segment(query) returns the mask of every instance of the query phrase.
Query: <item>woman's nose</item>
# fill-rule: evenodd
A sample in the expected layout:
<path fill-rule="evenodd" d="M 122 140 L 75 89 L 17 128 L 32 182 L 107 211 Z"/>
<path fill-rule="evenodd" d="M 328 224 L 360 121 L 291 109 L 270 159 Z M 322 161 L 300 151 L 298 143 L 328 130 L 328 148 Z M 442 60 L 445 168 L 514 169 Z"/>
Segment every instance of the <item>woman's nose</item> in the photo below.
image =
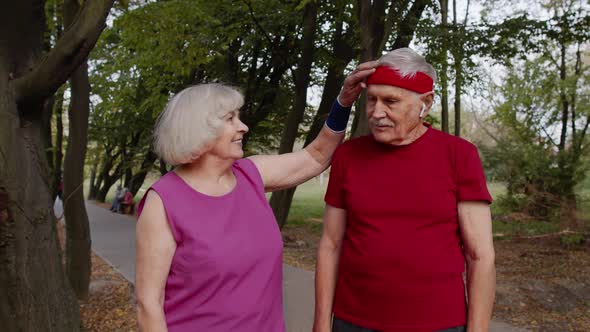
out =
<path fill-rule="evenodd" d="M 239 129 L 240 131 L 245 133 L 249 131 L 249 129 L 247 125 L 245 124 L 240 120 L 239 121 Z"/>

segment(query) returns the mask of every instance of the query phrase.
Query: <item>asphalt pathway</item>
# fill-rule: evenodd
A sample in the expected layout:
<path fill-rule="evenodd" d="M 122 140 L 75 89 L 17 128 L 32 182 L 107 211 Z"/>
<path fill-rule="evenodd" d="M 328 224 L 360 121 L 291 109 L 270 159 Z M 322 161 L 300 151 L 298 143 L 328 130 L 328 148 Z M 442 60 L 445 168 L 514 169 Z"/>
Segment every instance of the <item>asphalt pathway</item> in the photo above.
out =
<path fill-rule="evenodd" d="M 89 217 L 93 251 L 100 256 L 128 280 L 133 283 L 135 276 L 135 218 L 131 216 L 116 214 L 89 201 L 86 206 Z M 287 328 L 287 332 L 310 332 L 313 321 L 314 299 L 314 276 L 312 272 L 284 265 L 284 306 Z M 514 327 L 502 322 L 493 321 L 490 330 L 492 332 L 526 332 L 526 330 Z M 55 207 L 56 215 L 61 215 L 61 206 L 58 201 Z"/>

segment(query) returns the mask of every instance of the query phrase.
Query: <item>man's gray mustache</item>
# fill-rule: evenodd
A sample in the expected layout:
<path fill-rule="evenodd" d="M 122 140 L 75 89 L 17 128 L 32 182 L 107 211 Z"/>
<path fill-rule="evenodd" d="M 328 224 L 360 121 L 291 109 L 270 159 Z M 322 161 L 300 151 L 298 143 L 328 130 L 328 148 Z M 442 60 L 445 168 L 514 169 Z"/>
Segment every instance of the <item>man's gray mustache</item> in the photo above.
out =
<path fill-rule="evenodd" d="M 378 120 L 370 120 L 370 123 L 375 126 L 394 126 L 394 124 L 392 121 L 385 119 L 382 119 Z"/>

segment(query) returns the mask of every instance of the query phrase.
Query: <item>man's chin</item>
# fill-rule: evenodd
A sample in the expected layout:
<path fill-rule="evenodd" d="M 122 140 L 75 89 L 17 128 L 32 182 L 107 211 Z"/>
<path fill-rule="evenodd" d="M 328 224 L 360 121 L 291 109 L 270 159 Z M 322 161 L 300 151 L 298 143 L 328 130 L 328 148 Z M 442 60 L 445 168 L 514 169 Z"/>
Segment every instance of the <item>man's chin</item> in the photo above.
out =
<path fill-rule="evenodd" d="M 375 141 L 382 143 L 390 143 L 390 142 L 392 138 L 390 134 L 385 133 L 381 132 L 377 132 L 373 131 L 372 134 Z"/>
<path fill-rule="evenodd" d="M 376 141 L 380 143 L 391 145 L 398 145 L 403 141 L 402 139 L 391 134 L 392 133 L 376 131 L 372 130 L 372 135 L 375 141 Z"/>

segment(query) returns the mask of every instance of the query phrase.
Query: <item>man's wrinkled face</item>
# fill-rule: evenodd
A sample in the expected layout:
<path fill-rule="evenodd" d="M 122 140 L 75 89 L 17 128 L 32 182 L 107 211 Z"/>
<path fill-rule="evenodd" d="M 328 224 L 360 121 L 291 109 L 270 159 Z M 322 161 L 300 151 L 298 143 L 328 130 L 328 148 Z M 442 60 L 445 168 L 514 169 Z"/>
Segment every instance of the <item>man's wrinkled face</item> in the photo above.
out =
<path fill-rule="evenodd" d="M 401 88 L 388 85 L 369 85 L 366 90 L 367 98 L 366 112 L 368 117 L 369 128 L 375 139 L 379 142 L 394 145 L 402 145 L 407 143 L 415 132 L 422 124 L 420 113 L 424 104 L 417 93 Z"/>

